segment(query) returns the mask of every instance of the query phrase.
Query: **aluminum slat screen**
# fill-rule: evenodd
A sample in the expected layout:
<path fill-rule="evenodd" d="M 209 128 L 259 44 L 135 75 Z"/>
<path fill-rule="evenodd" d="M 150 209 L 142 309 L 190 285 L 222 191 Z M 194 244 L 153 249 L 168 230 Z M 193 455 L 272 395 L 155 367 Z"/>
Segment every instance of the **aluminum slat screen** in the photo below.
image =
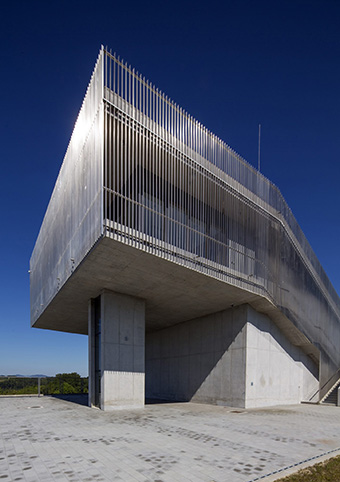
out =
<path fill-rule="evenodd" d="M 339 298 L 279 190 L 267 179 L 219 139 L 130 66 L 105 49 L 104 76 L 104 206 L 103 221 L 105 235 L 122 242 L 268 298 L 286 314 L 302 332 L 314 340 L 320 339 L 319 328 L 324 319 L 334 327 L 339 324 L 340 310 Z M 333 351 L 340 339 L 336 334 Z"/>
<path fill-rule="evenodd" d="M 31 319 L 32 325 L 74 271 L 87 253 L 102 234 L 102 219 L 101 215 L 102 197 L 103 135 L 103 51 L 99 56 L 70 140 L 37 240 L 30 262 L 31 306 Z"/>

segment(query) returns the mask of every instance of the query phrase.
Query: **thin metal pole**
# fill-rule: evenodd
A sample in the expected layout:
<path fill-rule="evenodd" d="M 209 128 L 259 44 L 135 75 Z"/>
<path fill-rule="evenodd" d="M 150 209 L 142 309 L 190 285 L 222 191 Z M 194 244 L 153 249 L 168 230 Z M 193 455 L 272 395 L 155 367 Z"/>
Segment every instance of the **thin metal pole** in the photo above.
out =
<path fill-rule="evenodd" d="M 258 137 L 258 170 L 260 173 L 260 156 L 261 140 L 261 124 L 259 124 Z"/>

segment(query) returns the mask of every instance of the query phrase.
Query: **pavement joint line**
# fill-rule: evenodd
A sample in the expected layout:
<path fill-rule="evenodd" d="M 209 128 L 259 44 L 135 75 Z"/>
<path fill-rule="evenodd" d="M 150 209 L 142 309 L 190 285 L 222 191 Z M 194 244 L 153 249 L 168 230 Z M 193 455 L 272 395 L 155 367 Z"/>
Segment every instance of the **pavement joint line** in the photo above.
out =
<path fill-rule="evenodd" d="M 330 459 L 336 451 L 340 456 L 340 447 L 335 449 L 334 449 L 315 456 L 309 458 L 297 463 L 290 465 L 267 474 L 250 480 L 247 482 L 255 482 L 259 481 L 268 482 L 274 482 L 277 478 L 273 479 L 272 477 L 275 476 L 280 475 L 280 478 L 286 477 L 288 475 L 295 473 L 303 468 L 307 468 L 317 464 L 318 462 L 322 462 Z M 315 464 L 311 464 L 312 461 L 315 461 Z"/>

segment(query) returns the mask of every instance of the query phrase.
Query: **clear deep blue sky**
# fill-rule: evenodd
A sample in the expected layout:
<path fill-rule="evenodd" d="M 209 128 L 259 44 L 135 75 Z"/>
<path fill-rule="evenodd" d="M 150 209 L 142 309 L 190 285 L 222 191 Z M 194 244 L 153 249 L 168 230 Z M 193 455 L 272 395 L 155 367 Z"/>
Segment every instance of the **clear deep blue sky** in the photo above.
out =
<path fill-rule="evenodd" d="M 336 289 L 340 293 L 340 261 L 339 257 L 340 217 L 339 213 L 340 191 L 340 4 L 339 0 L 241 1 L 180 2 L 128 1 L 20 1 L 3 3 L 0 11 L 1 93 L 1 162 L 0 181 L 1 231 L 0 242 L 1 264 L 0 291 L 0 373 L 47 374 L 72 371 L 87 375 L 87 337 L 30 328 L 29 299 L 29 259 L 101 44 L 108 45 L 157 86 L 252 164 L 257 165 L 258 123 L 262 124 L 261 171 L 279 187 Z"/>

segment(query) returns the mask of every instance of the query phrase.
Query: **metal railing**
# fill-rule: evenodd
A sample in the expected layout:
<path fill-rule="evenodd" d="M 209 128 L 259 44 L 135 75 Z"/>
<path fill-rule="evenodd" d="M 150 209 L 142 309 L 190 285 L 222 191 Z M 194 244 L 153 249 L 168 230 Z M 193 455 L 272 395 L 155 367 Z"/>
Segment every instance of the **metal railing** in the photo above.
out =
<path fill-rule="evenodd" d="M 336 372 L 317 390 L 310 396 L 308 400 L 309 402 L 318 403 L 322 403 L 324 400 L 329 394 L 340 382 L 340 368 L 338 368 Z"/>
<path fill-rule="evenodd" d="M 34 377 L 8 376 L 0 377 L 0 396 L 23 395 L 35 395 L 39 396 L 48 395 L 55 395 L 88 394 L 88 377 L 81 377 L 74 374 L 62 374 L 54 377 L 50 377 L 38 376 Z"/>

